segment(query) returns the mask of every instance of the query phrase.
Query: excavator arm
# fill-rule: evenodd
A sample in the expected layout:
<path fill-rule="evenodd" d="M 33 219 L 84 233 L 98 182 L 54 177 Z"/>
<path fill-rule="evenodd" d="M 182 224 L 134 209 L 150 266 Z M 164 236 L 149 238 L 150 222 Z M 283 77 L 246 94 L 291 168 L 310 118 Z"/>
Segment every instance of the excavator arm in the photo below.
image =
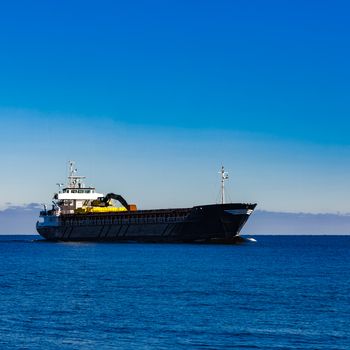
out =
<path fill-rule="evenodd" d="M 108 193 L 108 194 L 100 200 L 103 202 L 107 205 L 107 204 L 111 198 L 112 199 L 119 201 L 127 210 L 131 209 L 128 207 L 130 207 L 127 201 L 120 195 L 112 193 Z"/>

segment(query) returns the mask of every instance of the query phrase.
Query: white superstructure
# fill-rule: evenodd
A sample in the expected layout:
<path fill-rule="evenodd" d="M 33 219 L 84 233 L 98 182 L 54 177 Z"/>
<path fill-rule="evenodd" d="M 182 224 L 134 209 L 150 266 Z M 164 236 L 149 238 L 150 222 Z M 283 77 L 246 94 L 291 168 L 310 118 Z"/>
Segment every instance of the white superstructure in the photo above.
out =
<path fill-rule="evenodd" d="M 96 192 L 95 188 L 90 186 L 85 186 L 84 182 L 85 176 L 81 176 L 77 175 L 77 169 L 75 169 L 75 162 L 70 160 L 69 164 L 69 168 L 68 181 L 66 187 L 62 184 L 57 184 L 59 188 L 59 192 L 54 195 L 54 206 L 60 213 L 65 214 L 74 213 L 75 210 L 82 207 L 86 201 L 92 201 L 104 196 L 104 194 Z"/>
<path fill-rule="evenodd" d="M 40 212 L 40 219 L 37 224 L 38 227 L 56 227 L 59 223 L 59 216 L 62 214 L 73 214 L 76 209 L 83 207 L 84 203 L 89 203 L 99 198 L 104 197 L 104 194 L 96 192 L 95 188 L 90 186 L 85 186 L 84 182 L 85 176 L 81 176 L 77 175 L 77 169 L 75 169 L 75 162 L 70 160 L 69 165 L 68 183 L 65 187 L 63 183 L 58 183 L 59 191 L 54 194 L 52 210 L 46 210 L 46 206 L 44 206 L 44 210 Z"/>

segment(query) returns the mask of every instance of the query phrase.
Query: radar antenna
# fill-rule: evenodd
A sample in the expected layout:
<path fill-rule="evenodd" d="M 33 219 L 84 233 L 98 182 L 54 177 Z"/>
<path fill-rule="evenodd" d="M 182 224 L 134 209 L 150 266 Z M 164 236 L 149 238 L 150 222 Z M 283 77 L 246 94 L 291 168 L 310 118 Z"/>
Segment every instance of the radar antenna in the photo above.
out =
<path fill-rule="evenodd" d="M 59 187 L 58 188 L 59 193 L 61 193 L 61 188 L 65 185 L 62 183 L 57 183 L 55 184 Z"/>

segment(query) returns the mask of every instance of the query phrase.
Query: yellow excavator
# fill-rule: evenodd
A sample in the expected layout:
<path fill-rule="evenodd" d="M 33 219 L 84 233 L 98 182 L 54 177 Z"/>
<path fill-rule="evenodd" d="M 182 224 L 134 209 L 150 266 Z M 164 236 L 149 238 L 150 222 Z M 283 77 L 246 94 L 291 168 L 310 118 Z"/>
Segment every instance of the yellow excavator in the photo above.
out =
<path fill-rule="evenodd" d="M 106 213 L 117 212 L 134 211 L 138 210 L 135 204 L 128 204 L 126 200 L 120 195 L 112 193 L 108 193 L 105 197 L 101 197 L 89 203 L 87 200 L 82 207 L 75 210 L 75 213 L 79 214 L 92 213 Z M 122 205 L 122 207 L 115 207 L 112 202 L 112 200 L 118 200 Z"/>

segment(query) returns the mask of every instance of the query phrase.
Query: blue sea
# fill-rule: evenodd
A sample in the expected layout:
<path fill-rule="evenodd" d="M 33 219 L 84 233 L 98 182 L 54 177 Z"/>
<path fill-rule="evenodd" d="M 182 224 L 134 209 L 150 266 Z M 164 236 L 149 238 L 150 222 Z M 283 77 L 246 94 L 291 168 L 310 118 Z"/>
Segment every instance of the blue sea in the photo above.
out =
<path fill-rule="evenodd" d="M 51 243 L 40 240 L 39 236 L 0 236 L 0 349 L 232 349 L 350 349 L 350 236 L 256 236 L 257 242 L 233 246 L 222 245 L 168 244 L 137 244 Z"/>

